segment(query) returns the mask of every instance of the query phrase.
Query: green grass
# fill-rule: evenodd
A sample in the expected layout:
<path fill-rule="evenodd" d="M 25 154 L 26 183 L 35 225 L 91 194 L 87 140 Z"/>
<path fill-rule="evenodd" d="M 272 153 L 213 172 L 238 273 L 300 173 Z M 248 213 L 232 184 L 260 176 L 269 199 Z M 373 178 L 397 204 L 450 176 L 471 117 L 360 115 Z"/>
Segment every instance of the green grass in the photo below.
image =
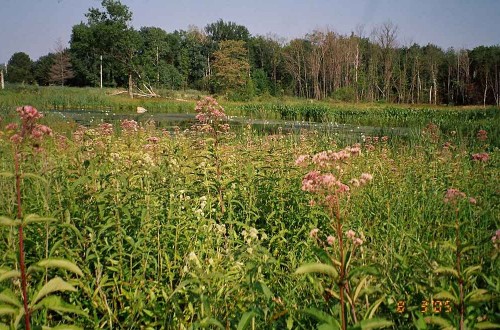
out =
<path fill-rule="evenodd" d="M 346 144 L 338 136 L 313 131 L 265 136 L 248 127 L 226 135 L 215 144 L 212 137 L 193 132 L 169 134 L 150 126 L 130 135 L 117 132 L 107 137 L 94 127 L 78 135 L 67 133 L 71 128 L 62 123 L 55 136 L 43 142 L 43 152 L 26 151 L 22 171 L 40 174 L 47 182 L 26 177 L 23 183 L 23 212 L 55 217 L 57 221 L 49 226 L 35 224 L 26 229 L 27 265 L 46 257 L 70 259 L 82 269 L 84 276 L 74 280 L 78 292 L 63 294 L 67 301 L 85 311 L 89 317 L 51 312 L 34 314 L 34 323 L 51 326 L 70 321 L 86 328 L 162 328 L 195 329 L 217 324 L 233 329 L 249 315 L 256 329 L 313 329 L 318 323 L 318 309 L 339 321 L 339 302 L 324 289 L 336 287 L 326 275 L 296 275 L 296 268 L 311 262 L 328 262 L 324 251 L 309 235 L 311 229 L 318 228 L 321 240 L 334 233 L 327 212 L 320 206 L 308 206 L 312 195 L 301 190 L 302 177 L 316 166 L 305 168 L 293 164 L 299 155 L 342 149 Z M 352 229 L 363 236 L 365 241 L 352 257 L 352 270 L 370 267 L 376 269 L 362 287 L 356 307 L 361 318 L 380 301 L 373 315 L 393 321 L 392 329 L 412 329 L 433 313 L 419 314 L 421 302 L 457 285 L 453 277 L 437 275 L 436 268 L 454 266 L 455 220 L 460 222 L 460 242 L 476 247 L 463 257 L 463 267 L 481 266 L 465 283 L 466 292 L 487 289 L 493 297 L 468 304 L 465 317 L 468 326 L 473 327 L 480 318 L 499 323 L 500 265 L 491 237 L 500 226 L 500 195 L 499 134 L 493 123 L 498 120 L 498 110 L 424 110 L 384 108 L 373 110 L 351 106 L 348 110 L 335 109 L 357 124 L 377 121 L 387 126 L 396 118 L 414 128 L 435 122 L 438 128 L 412 131 L 412 135 L 404 138 L 395 136 L 386 142 L 361 142 L 362 154 L 341 164 L 343 172 L 339 175 L 335 168 L 321 168 L 323 172 L 333 171 L 345 182 L 364 173 L 372 173 L 375 179 L 365 187 L 352 188 L 349 200 L 342 203 L 343 231 Z M 17 262 L 16 233 L 9 226 L 0 228 L 0 268 L 13 268 Z M 0 178 L 0 215 L 15 218 L 14 180 L 3 174 Z M 0 173 L 14 172 L 8 132 L 2 123 L 0 146 Z M 454 187 L 477 200 L 475 206 L 464 199 L 459 204 L 459 213 L 443 201 L 447 189 Z M 458 320 L 457 307 L 450 313 L 439 313 L 442 318 L 456 327 Z M 0 281 L 0 291 L 10 289 L 19 296 L 19 288 L 13 281 Z M 488 151 L 490 159 L 483 163 L 471 160 L 471 154 Z M 31 293 L 45 282 L 44 277 L 31 276 Z M 85 97 L 95 96 L 94 105 L 107 98 L 90 88 Z M 479 142 L 476 137 L 478 129 L 488 129 L 488 140 Z M 71 94 L 54 89 L 63 98 L 80 100 L 81 93 Z M 405 301 L 408 309 L 402 315 L 396 312 L 397 301 Z M 48 275 L 69 275 L 63 270 L 49 270 Z M 157 145 L 147 140 L 152 136 L 161 138 Z M 222 213 L 219 195 L 222 191 L 225 209 Z M 8 323 L 9 315 L 0 315 L 0 322 Z M 257 229 L 257 236 L 249 239 L 251 228 Z M 357 286 L 362 278 L 354 276 L 352 282 Z M 20 105 L 32 101 L 30 93 Z M 354 323 L 349 311 L 349 324 Z"/>

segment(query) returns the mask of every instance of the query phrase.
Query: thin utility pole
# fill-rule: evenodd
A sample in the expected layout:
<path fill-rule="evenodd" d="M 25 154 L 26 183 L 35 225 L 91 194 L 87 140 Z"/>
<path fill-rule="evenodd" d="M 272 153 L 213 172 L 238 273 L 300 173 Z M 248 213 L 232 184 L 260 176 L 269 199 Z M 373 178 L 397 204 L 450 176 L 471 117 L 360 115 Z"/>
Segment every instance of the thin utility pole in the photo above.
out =
<path fill-rule="evenodd" d="M 4 73 L 3 69 L 1 70 L 0 71 L 0 81 L 1 89 L 3 90 L 5 88 L 4 83 Z"/>
<path fill-rule="evenodd" d="M 100 87 L 102 90 L 103 86 L 103 79 L 102 64 L 102 55 L 100 55 Z"/>
<path fill-rule="evenodd" d="M 159 59 L 159 48 L 157 45 L 156 50 L 156 58 L 157 74 L 157 87 L 159 84 L 160 76 Z"/>

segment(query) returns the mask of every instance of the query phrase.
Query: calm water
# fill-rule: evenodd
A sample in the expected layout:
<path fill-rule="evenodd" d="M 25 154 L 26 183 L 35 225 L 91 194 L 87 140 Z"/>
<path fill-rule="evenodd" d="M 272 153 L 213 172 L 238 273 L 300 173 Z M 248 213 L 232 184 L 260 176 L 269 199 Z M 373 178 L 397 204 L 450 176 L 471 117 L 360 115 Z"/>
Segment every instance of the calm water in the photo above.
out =
<path fill-rule="evenodd" d="M 250 125 L 255 129 L 263 133 L 272 134 L 279 132 L 298 132 L 303 129 L 351 135 L 379 135 L 404 135 L 408 134 L 408 130 L 404 128 L 387 128 L 368 126 L 361 126 L 345 124 L 296 121 L 274 120 L 253 119 L 242 117 L 230 117 L 229 122 L 232 128 L 236 128 Z M 196 121 L 195 114 L 179 113 L 150 113 L 139 114 L 135 113 L 123 114 L 125 113 L 116 114 L 109 110 L 102 111 L 94 110 L 90 111 L 77 109 L 63 111 L 55 110 L 43 111 L 48 118 L 53 117 L 61 120 L 72 121 L 85 126 L 91 126 L 106 122 L 111 123 L 117 123 L 125 119 L 131 119 L 141 123 L 153 120 L 158 127 L 171 130 L 175 127 L 179 127 L 183 129 L 191 127 Z"/>

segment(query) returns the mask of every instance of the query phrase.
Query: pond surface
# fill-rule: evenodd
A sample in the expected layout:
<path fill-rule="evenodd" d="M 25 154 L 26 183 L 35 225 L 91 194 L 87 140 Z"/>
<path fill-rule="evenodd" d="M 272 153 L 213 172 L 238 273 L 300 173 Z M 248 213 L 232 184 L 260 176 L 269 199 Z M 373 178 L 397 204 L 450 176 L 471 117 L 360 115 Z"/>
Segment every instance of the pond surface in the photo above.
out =
<path fill-rule="evenodd" d="M 384 127 L 362 126 L 329 122 L 319 122 L 297 121 L 254 119 L 243 117 L 231 117 L 230 115 L 229 120 L 231 127 L 236 128 L 250 125 L 255 129 L 260 132 L 268 134 L 274 134 L 280 131 L 285 132 L 300 132 L 302 129 L 351 135 L 368 135 L 372 136 L 393 135 L 406 135 L 410 132 L 407 128 L 393 127 Z M 116 114 L 109 110 L 100 111 L 96 110 L 89 111 L 87 110 L 73 109 L 75 110 L 53 110 L 43 111 L 46 116 L 68 121 L 73 121 L 81 125 L 87 126 L 91 126 L 106 122 L 109 123 L 117 123 L 125 119 L 132 120 L 142 123 L 152 120 L 156 123 L 157 127 L 172 130 L 176 127 L 183 129 L 189 128 L 196 123 L 195 114 L 187 113 L 145 113 L 141 114 L 133 113 L 124 113 Z"/>

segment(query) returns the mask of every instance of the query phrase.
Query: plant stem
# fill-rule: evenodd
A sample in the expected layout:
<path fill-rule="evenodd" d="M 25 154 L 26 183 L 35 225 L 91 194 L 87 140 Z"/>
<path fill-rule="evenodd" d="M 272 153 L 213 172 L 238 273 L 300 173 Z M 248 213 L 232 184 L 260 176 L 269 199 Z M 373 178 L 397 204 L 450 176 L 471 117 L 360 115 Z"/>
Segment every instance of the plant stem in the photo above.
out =
<path fill-rule="evenodd" d="M 345 300 L 344 296 L 345 286 L 344 280 L 346 275 L 345 272 L 345 262 L 343 241 L 342 232 L 342 227 L 340 210 L 339 199 L 336 193 L 335 200 L 334 210 L 331 210 L 333 217 L 333 212 L 335 212 L 336 224 L 336 230 L 339 241 L 340 261 L 341 265 L 340 266 L 340 270 L 339 285 L 340 293 L 339 291 L 341 310 L 341 321 L 343 330 L 347 329 L 347 321 L 345 315 Z"/>
<path fill-rule="evenodd" d="M 23 300 L 23 304 L 25 315 L 25 329 L 30 330 L 30 311 L 28 306 L 27 287 L 27 283 L 25 261 L 24 242 L 23 223 L 21 223 L 18 228 L 19 234 L 19 261 L 21 273 L 21 285 Z M 16 185 L 17 207 L 17 218 L 22 221 L 21 187 L 21 179 L 19 159 L 19 153 L 17 152 L 17 148 L 14 147 L 14 155 L 15 171 Z"/>
<path fill-rule="evenodd" d="M 456 209 L 456 270 L 458 275 L 459 293 L 459 301 L 460 307 L 459 305 L 460 318 L 459 329 L 462 330 L 464 329 L 464 314 L 465 312 L 464 299 L 463 280 L 461 276 L 461 248 L 459 224 L 458 211 L 458 206 Z"/>

